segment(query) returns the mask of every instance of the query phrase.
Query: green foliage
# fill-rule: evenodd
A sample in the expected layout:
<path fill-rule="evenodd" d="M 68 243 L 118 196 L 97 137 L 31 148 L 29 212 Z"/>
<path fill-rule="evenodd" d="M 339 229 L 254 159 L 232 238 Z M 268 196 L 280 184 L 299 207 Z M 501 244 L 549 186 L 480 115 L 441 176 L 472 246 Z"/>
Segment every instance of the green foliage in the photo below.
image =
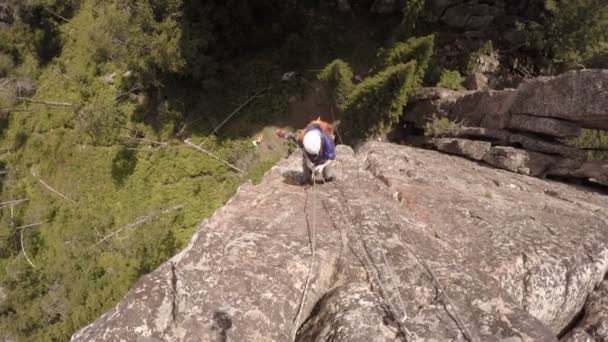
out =
<path fill-rule="evenodd" d="M 322 70 L 318 76 L 319 80 L 326 82 L 328 91 L 331 97 L 337 105 L 341 108 L 347 98 L 349 93 L 353 90 L 354 86 L 352 81 L 353 73 L 349 65 L 341 59 L 336 59 L 330 63 Z"/>
<path fill-rule="evenodd" d="M 481 62 L 481 58 L 484 56 L 493 56 L 496 54 L 496 50 L 494 49 L 492 41 L 487 41 L 476 50 L 469 55 L 466 67 L 466 73 L 468 74 L 479 71 L 480 66 Z"/>
<path fill-rule="evenodd" d="M 127 148 L 122 148 L 116 155 L 112 161 L 112 167 L 111 171 L 112 177 L 115 183 L 119 185 L 123 185 L 128 177 L 134 173 L 137 163 L 137 155 L 135 150 Z"/>
<path fill-rule="evenodd" d="M 439 117 L 434 114 L 429 122 L 425 123 L 424 128 L 424 132 L 425 136 L 430 137 L 440 137 L 452 134 L 457 132 L 463 124 L 451 120 L 445 117 Z"/>
<path fill-rule="evenodd" d="M 608 8 L 604 0 L 563 0 L 558 2 L 554 0 L 546 0 L 545 3 L 548 14 L 544 19 L 524 23 L 520 27 L 528 33 L 528 44 L 539 52 L 541 57 L 545 62 L 556 63 L 582 64 L 587 67 L 604 68 L 608 67 L 608 22 Z"/>
<path fill-rule="evenodd" d="M 410 35 L 416 27 L 416 25 L 425 7 L 425 0 L 408 0 L 403 10 L 403 19 L 401 24 L 401 28 L 405 35 Z"/>
<path fill-rule="evenodd" d="M 433 53 L 434 43 L 434 35 L 428 35 L 430 36 L 417 37 L 413 37 L 404 42 L 398 42 L 392 48 L 385 51 L 380 51 L 380 61 L 374 71 L 378 72 L 392 66 L 404 63 L 407 63 L 412 60 L 417 61 L 417 68 L 415 73 L 413 82 L 417 86 L 421 85 L 431 57 Z"/>
<path fill-rule="evenodd" d="M 126 123 L 126 115 L 116 105 L 114 100 L 106 94 L 96 94 L 93 98 L 89 99 L 86 105 L 78 113 L 80 127 L 82 131 L 90 137 L 93 143 L 100 145 L 110 145 L 116 142 L 120 138 L 121 129 Z"/>
<path fill-rule="evenodd" d="M 584 129 L 580 135 L 576 138 L 569 141 L 569 143 L 573 144 L 578 147 L 586 151 L 585 156 L 587 160 L 608 160 L 608 135 L 605 131 L 597 130 Z"/>
<path fill-rule="evenodd" d="M 451 70 L 443 69 L 440 79 L 436 86 L 438 87 L 450 89 L 455 90 L 459 90 L 463 88 L 462 85 L 464 79 L 457 70 Z"/>
<path fill-rule="evenodd" d="M 285 15 L 284 4 L 278 1 L 246 1 L 205 2 L 190 0 L 27 0 L 20 9 L 22 20 L 7 30 L 0 30 L 0 54 L 11 57 L 18 75 L 27 75 L 37 80 L 36 99 L 74 103 L 74 107 L 53 107 L 22 103 L 18 109 L 32 110 L 8 116 L 2 127 L 0 147 L 11 151 L 0 154 L 0 163 L 6 163 L 11 174 L 2 179 L 2 199 L 29 197 L 30 201 L 14 209 L 14 224 L 5 212 L 0 212 L 0 285 L 9 297 L 0 306 L 0 338 L 29 341 L 65 341 L 72 333 L 114 305 L 143 273 L 149 272 L 185 245 L 201 221 L 226 202 L 244 180 L 259 181 L 266 170 L 283 155 L 252 148 L 251 136 L 260 126 L 278 122 L 291 109 L 289 99 L 303 92 L 305 82 L 278 82 L 285 68 L 276 63 L 283 55 L 274 52 L 285 46 L 289 56 L 305 64 L 308 51 L 320 52 L 317 61 L 325 63 L 339 51 L 350 51 L 354 46 L 366 62 L 371 57 L 378 36 L 369 37 L 362 44 L 359 37 L 336 43 L 350 29 L 332 30 L 331 21 L 323 22 L 324 27 L 309 35 L 298 30 L 302 15 Z M 398 116 L 416 63 L 388 67 L 386 80 L 376 82 L 378 98 L 371 88 L 362 87 L 358 96 L 350 97 L 353 110 L 377 109 L 382 121 L 391 122 Z M 242 177 L 222 164 L 186 146 L 181 142 L 188 136 L 196 144 L 205 140 L 204 148 L 249 172 Z M 32 268 L 23 257 L 15 226 L 44 221 L 49 223 L 25 231 L 24 246 L 37 268 Z M 260 89 L 266 89 L 217 133 L 208 135 L 231 111 Z M 152 140 L 168 142 L 166 146 L 122 139 L 127 132 Z M 40 178 L 76 203 L 55 194 L 39 183 Z M 98 244 L 101 239 L 125 227 L 122 231 Z M 159 214 L 179 204 L 183 209 Z M 131 226 L 151 215 L 155 218 Z M 325 39 L 322 44 L 310 37 Z"/>
<path fill-rule="evenodd" d="M 180 27 L 180 0 L 166 0 L 164 1 L 109 1 L 98 4 L 91 9 L 93 20 L 88 29 L 89 39 L 95 42 L 95 57 L 98 64 L 111 63 L 118 68 L 134 72 L 136 78 L 145 85 L 160 86 L 160 74 L 181 72 L 185 64 L 180 48 L 181 32 Z"/>
<path fill-rule="evenodd" d="M 417 75 L 417 61 L 411 61 L 406 64 L 399 64 L 389 67 L 375 75 L 366 79 L 355 87 L 348 97 L 344 105 L 345 109 L 345 118 L 352 128 L 351 136 L 358 137 L 374 135 L 382 132 L 398 121 L 409 96 L 416 87 Z"/>
<path fill-rule="evenodd" d="M 12 71 L 14 67 L 14 63 L 12 58 L 8 55 L 4 54 L 0 54 L 0 77 L 5 77 L 9 75 Z"/>

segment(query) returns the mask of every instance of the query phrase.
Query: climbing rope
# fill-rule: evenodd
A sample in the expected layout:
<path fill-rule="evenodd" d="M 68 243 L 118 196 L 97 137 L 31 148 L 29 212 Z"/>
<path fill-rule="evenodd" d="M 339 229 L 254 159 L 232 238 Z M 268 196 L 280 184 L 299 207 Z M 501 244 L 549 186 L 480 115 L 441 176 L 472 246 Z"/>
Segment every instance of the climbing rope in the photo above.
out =
<path fill-rule="evenodd" d="M 454 310 L 454 314 L 448 309 L 448 305 L 444 302 L 444 307 L 446 311 L 454 321 L 465 339 L 470 342 L 474 342 L 476 341 L 471 335 L 459 314 L 458 310 L 431 268 L 425 261 L 415 247 L 412 240 L 407 233 L 407 231 L 403 230 L 396 224 L 399 233 L 403 231 L 410 245 L 403 243 L 400 234 L 397 234 L 400 242 L 413 254 L 416 259 L 430 275 L 434 282 L 436 289 L 439 290 L 450 306 Z M 383 252 L 383 258 L 389 271 L 389 275 L 395 287 L 394 276 L 391 268 Z M 357 166 L 357 180 L 360 184 L 360 179 L 359 175 L 361 167 Z M 396 290 L 398 297 L 403 308 L 405 307 L 398 290 Z M 388 213 L 384 210 L 386 216 L 388 221 L 392 221 Z M 346 198 L 343 192 L 339 189 L 340 193 L 346 203 Z M 364 159 L 367 160 L 368 156 Z M 404 314 L 406 314 L 404 309 Z"/>
<path fill-rule="evenodd" d="M 388 290 L 382 280 L 380 269 L 375 264 L 361 233 L 350 220 L 349 217 L 341 206 L 338 206 L 342 216 L 347 223 L 347 225 L 353 233 L 364 252 L 364 257 L 366 262 L 369 266 L 363 265 L 367 273 L 374 276 L 382 293 L 381 295 L 385 300 L 387 306 L 394 318 L 400 331 L 410 339 L 415 339 L 415 337 L 404 325 L 402 321 L 408 318 L 404 303 L 396 284 L 394 277 L 394 273 L 390 264 L 386 258 L 385 254 L 381 251 L 383 261 L 385 267 L 388 271 L 388 278 L 392 282 L 392 287 L 397 296 L 399 309 L 391 300 Z M 334 183 L 335 188 L 339 191 L 345 204 L 347 201 L 343 191 L 338 187 L 337 183 Z M 372 272 L 368 269 L 372 266 L 376 272 Z M 398 308 L 402 313 L 400 316 Z M 376 241 L 378 240 L 374 237 Z"/>
<path fill-rule="evenodd" d="M 315 196 L 316 173 L 313 171 L 311 176 L 312 180 L 312 185 L 311 189 L 312 195 L 312 226 L 308 220 L 308 211 L 305 207 L 306 219 L 308 228 L 309 240 L 311 252 L 311 258 L 304 288 L 296 316 L 293 321 L 292 340 L 295 341 L 299 325 L 300 325 L 300 318 L 302 310 L 305 304 L 307 293 L 309 288 L 312 271 L 314 264 L 316 244 L 316 194 Z M 308 203 L 308 193 L 307 191 L 306 203 Z"/>
<path fill-rule="evenodd" d="M 395 223 L 399 233 L 397 235 L 401 244 L 409 250 L 409 251 L 423 267 L 431 277 L 436 287 L 446 300 L 454 312 L 453 314 L 448 308 L 444 301 L 444 307 L 446 311 L 454 321 L 458 327 L 465 339 L 470 342 L 476 341 L 469 332 L 461 317 L 457 308 L 436 275 L 425 260 L 420 255 L 416 248 L 412 238 L 409 235 L 406 230 L 402 229 L 399 225 Z M 403 232 L 408 242 L 404 243 L 401 238 L 400 232 Z M 390 220 L 387 212 L 385 210 L 386 217 Z"/>

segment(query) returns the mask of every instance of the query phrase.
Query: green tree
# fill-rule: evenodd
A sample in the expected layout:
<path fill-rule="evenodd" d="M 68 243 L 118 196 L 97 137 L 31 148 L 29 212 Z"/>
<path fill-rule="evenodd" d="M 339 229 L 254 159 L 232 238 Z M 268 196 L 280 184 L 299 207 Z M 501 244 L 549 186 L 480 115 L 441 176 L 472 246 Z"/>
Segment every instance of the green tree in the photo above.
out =
<path fill-rule="evenodd" d="M 438 87 L 450 89 L 455 90 L 459 90 L 463 88 L 462 85 L 464 79 L 458 71 L 454 70 L 450 70 L 444 69 L 442 72 L 440 79 L 436 86 Z"/>
<path fill-rule="evenodd" d="M 404 42 L 398 42 L 392 48 L 380 52 L 380 61 L 374 70 L 376 73 L 389 67 L 404 63 L 407 63 L 412 60 L 417 61 L 416 72 L 415 72 L 413 81 L 415 85 L 421 85 L 428 66 L 428 64 L 433 53 L 434 43 L 434 35 L 427 36 L 410 38 Z"/>
<path fill-rule="evenodd" d="M 608 17 L 608 7 L 604 0 L 546 0 L 545 5 L 547 12 L 546 17 L 537 21 L 529 22 L 523 25 L 527 31 L 530 45 L 538 51 L 544 62 L 555 63 L 582 64 L 588 67 L 608 67 Z"/>
<path fill-rule="evenodd" d="M 407 102 L 408 97 L 416 87 L 417 77 L 417 61 L 411 61 L 406 64 L 399 64 L 389 67 L 375 75 L 366 79 L 355 87 L 348 97 L 344 105 L 345 109 L 345 117 L 348 121 L 350 126 L 350 135 L 354 138 L 359 138 L 381 133 L 399 120 L 403 111 L 403 107 Z"/>
<path fill-rule="evenodd" d="M 325 67 L 318 76 L 318 79 L 325 82 L 330 96 L 338 107 L 342 109 L 342 107 L 347 98 L 349 93 L 353 90 L 354 86 L 352 81 L 353 73 L 349 65 L 341 59 L 336 59 Z"/>

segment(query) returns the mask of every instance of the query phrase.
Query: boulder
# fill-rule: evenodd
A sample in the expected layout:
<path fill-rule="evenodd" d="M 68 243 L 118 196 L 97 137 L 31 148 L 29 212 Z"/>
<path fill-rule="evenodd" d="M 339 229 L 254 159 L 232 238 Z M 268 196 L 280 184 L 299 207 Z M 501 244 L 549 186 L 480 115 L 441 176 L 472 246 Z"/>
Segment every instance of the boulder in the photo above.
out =
<path fill-rule="evenodd" d="M 339 145 L 335 166 L 339 177 L 335 182 L 306 187 L 293 182 L 301 171 L 300 154 L 295 154 L 272 168 L 258 185 L 244 184 L 224 207 L 203 223 L 187 248 L 158 268 L 140 279 L 116 306 L 72 336 L 73 341 L 111 340 L 248 341 L 394 341 L 416 335 L 416 340 L 463 341 L 465 335 L 476 341 L 557 341 L 557 335 L 573 321 L 608 268 L 608 205 L 604 196 L 585 189 L 485 167 L 474 162 L 436 152 L 383 143 L 366 143 L 356 152 Z"/>
<path fill-rule="evenodd" d="M 489 152 L 485 156 L 483 161 L 495 167 L 507 170 L 512 172 L 535 176 L 540 175 L 544 172 L 544 167 L 534 168 L 530 168 L 530 153 L 524 150 L 506 146 L 496 146 L 491 148 Z"/>
<path fill-rule="evenodd" d="M 583 319 L 578 325 L 577 328 L 581 329 L 593 339 L 592 341 L 608 341 L 608 280 L 604 280 L 596 290 L 591 293 L 585 306 L 585 311 Z"/>
<path fill-rule="evenodd" d="M 504 143 L 509 142 L 510 133 L 504 130 L 487 128 L 479 127 L 468 127 L 464 126 L 466 127 L 461 127 L 455 132 L 455 136 L 461 137 L 474 138 L 486 140 L 490 140 L 497 141 Z"/>
<path fill-rule="evenodd" d="M 406 114 L 416 107 L 420 101 L 432 101 L 432 107 L 445 113 L 447 117 L 464 119 L 472 126 L 503 128 L 513 124 L 515 129 L 523 128 L 533 132 L 563 136 L 574 134 L 579 126 L 590 128 L 608 129 L 608 70 L 581 70 L 568 72 L 554 77 L 542 77 L 524 81 L 515 89 L 441 92 L 435 88 L 420 91 L 411 99 L 410 104 L 406 110 Z M 540 117 L 536 122 L 531 122 L 530 117 Z M 422 97 L 433 94 L 435 98 Z M 511 115 L 515 116 L 512 123 Z"/>
<path fill-rule="evenodd" d="M 542 134 L 544 135 L 563 138 L 574 137 L 578 136 L 581 131 L 581 125 L 573 122 L 559 119 L 526 115 L 515 114 L 510 116 L 510 121 L 506 127 L 515 130 Z"/>
<path fill-rule="evenodd" d="M 582 158 L 582 153 L 578 148 L 560 143 L 539 138 L 530 135 L 516 134 L 511 134 L 509 137 L 509 142 L 514 145 L 518 145 L 527 150 L 557 155 L 573 159 L 578 159 Z"/>
<path fill-rule="evenodd" d="M 420 128 L 435 116 L 440 117 L 446 117 L 454 121 L 460 122 L 468 126 L 501 129 L 505 127 L 509 121 L 509 111 L 510 105 L 515 96 L 515 90 L 495 91 L 491 90 L 477 91 L 464 91 L 438 90 L 438 88 L 422 88 L 413 98 L 409 105 L 404 110 L 403 120 L 411 123 Z"/>
<path fill-rule="evenodd" d="M 510 109 L 511 114 L 522 114 L 563 119 L 579 123 L 584 127 L 591 128 L 608 129 L 608 70 L 580 70 L 565 73 L 555 77 L 541 77 L 525 81 L 517 87 L 517 95 Z"/>
<path fill-rule="evenodd" d="M 575 328 L 570 331 L 563 337 L 559 341 L 566 342 L 596 342 L 596 340 L 588 334 L 582 329 L 578 328 Z"/>
<path fill-rule="evenodd" d="M 482 90 L 489 89 L 488 83 L 488 79 L 483 73 L 479 72 L 474 72 L 467 75 L 467 76 L 465 80 L 464 85 L 467 90 Z"/>
<path fill-rule="evenodd" d="M 448 138 L 439 138 L 434 140 L 434 144 L 439 151 L 445 152 L 451 154 L 463 156 L 475 160 L 482 160 L 486 153 L 491 149 L 491 142 L 477 141 L 464 139 Z"/>
<path fill-rule="evenodd" d="M 604 185 L 608 185 L 608 161 L 586 161 L 578 168 L 569 171 L 569 176 L 581 178 L 592 179 L 599 183 Z"/>
<path fill-rule="evenodd" d="M 465 93 L 465 95 L 458 98 L 449 109 L 448 113 L 448 118 L 458 121 L 463 121 L 466 125 L 471 126 L 500 129 L 504 128 L 509 120 L 509 111 L 510 105 L 516 94 L 514 90 L 495 91 L 489 90 Z"/>

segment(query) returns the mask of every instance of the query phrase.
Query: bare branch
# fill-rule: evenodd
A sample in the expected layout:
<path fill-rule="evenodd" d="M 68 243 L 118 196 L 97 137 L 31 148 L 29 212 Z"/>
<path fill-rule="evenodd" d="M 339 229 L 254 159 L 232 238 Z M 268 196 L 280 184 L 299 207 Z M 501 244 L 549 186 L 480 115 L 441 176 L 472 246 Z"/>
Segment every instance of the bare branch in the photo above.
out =
<path fill-rule="evenodd" d="M 75 106 L 71 103 L 63 102 L 59 102 L 40 100 L 34 100 L 29 98 L 21 97 L 17 97 L 18 100 L 27 102 L 35 104 L 41 104 L 51 106 L 56 106 L 71 107 Z"/>
<path fill-rule="evenodd" d="M 208 141 L 209 137 L 216 133 L 221 127 L 243 108 L 253 100 L 258 97 L 259 94 L 268 89 L 269 88 L 263 88 L 258 91 L 238 107 L 232 112 L 209 134 L 205 140 L 198 145 L 202 146 Z M 180 132 L 181 134 L 187 126 L 197 122 L 203 119 L 202 117 L 185 124 L 181 129 Z"/>
<path fill-rule="evenodd" d="M 42 225 L 47 223 L 51 221 L 45 221 L 43 222 L 39 222 L 22 226 L 15 228 L 15 230 L 24 230 L 22 229 L 33 227 Z"/>
<path fill-rule="evenodd" d="M 165 147 L 167 146 L 167 142 L 160 142 L 147 139 L 143 138 L 130 137 L 126 137 L 129 139 L 141 141 L 146 142 L 153 144 L 159 145 Z"/>
<path fill-rule="evenodd" d="M 7 206 L 11 206 L 11 207 L 16 204 L 19 204 L 30 200 L 28 199 L 20 199 L 18 200 L 13 200 L 0 203 L 0 208 L 3 208 Z"/>
<path fill-rule="evenodd" d="M 21 230 L 20 235 L 21 250 L 24 256 L 28 262 L 33 268 L 38 268 L 34 264 L 29 258 L 26 253 L 24 244 L 23 239 L 23 230 Z"/>
<path fill-rule="evenodd" d="M 245 171 L 221 159 L 213 154 L 194 144 L 189 141 L 189 139 L 184 140 L 184 142 L 189 146 L 200 151 L 201 152 L 218 161 L 241 173 L 245 174 Z"/>
<path fill-rule="evenodd" d="M 37 177 L 37 175 L 32 171 L 34 170 L 30 170 L 30 172 L 41 184 L 54 193 L 58 195 L 64 199 L 68 201 L 74 203 L 72 204 L 77 204 L 77 202 L 69 198 L 63 194 L 53 188 L 41 179 Z"/>
<path fill-rule="evenodd" d="M 183 208 L 183 205 L 177 205 L 177 206 L 167 209 L 163 211 L 154 213 L 140 217 L 137 220 L 122 227 L 105 236 L 96 243 L 90 247 L 93 248 L 115 236 L 126 229 L 130 230 L 150 220 L 173 211 L 180 210 Z"/>
<path fill-rule="evenodd" d="M 0 113 L 9 114 L 13 112 L 31 112 L 34 110 L 30 109 L 26 109 L 10 108 L 2 108 L 4 109 L 0 109 Z"/>
<path fill-rule="evenodd" d="M 44 9 L 51 14 L 56 17 L 64 21 L 65 22 L 69 23 L 70 21 L 68 19 L 53 11 L 49 8 L 47 6 L 43 6 Z"/>
<path fill-rule="evenodd" d="M 141 87 L 135 87 L 127 91 L 121 93 L 115 96 L 114 99 L 115 101 L 120 99 L 133 93 L 145 89 Z"/>

